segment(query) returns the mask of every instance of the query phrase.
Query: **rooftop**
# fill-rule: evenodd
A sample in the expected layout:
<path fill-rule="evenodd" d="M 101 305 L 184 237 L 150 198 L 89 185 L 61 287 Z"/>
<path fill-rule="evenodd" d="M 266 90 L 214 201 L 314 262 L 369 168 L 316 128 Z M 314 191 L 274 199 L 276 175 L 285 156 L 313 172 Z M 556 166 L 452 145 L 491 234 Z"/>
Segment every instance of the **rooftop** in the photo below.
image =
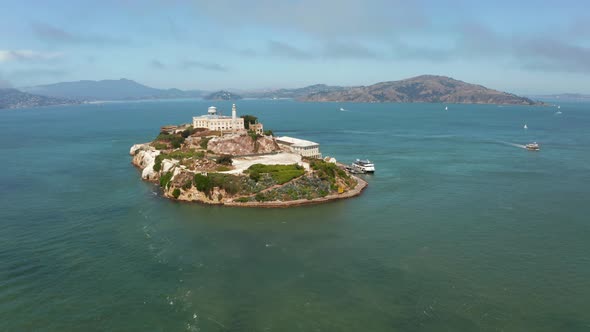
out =
<path fill-rule="evenodd" d="M 292 146 L 306 147 L 309 146 L 316 146 L 320 144 L 310 141 L 286 136 L 282 136 L 275 139 L 278 141 L 283 142 L 288 144 Z"/>

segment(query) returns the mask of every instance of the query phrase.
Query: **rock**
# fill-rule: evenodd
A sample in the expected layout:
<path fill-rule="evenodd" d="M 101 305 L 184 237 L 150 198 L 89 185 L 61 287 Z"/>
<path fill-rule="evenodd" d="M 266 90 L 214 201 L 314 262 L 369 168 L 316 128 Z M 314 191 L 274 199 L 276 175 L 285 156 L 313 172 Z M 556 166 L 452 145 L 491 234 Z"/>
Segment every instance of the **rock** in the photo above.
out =
<path fill-rule="evenodd" d="M 179 163 L 179 161 L 174 159 L 164 159 L 162 162 L 162 172 L 165 173 L 169 172 L 171 169 Z"/>
<path fill-rule="evenodd" d="M 219 137 L 211 139 L 208 144 L 208 149 L 217 154 L 235 155 L 246 155 L 266 153 L 270 153 L 280 151 L 280 147 L 276 143 L 272 137 L 266 136 L 259 137 L 256 142 L 248 135 L 233 135 L 229 136 Z"/>

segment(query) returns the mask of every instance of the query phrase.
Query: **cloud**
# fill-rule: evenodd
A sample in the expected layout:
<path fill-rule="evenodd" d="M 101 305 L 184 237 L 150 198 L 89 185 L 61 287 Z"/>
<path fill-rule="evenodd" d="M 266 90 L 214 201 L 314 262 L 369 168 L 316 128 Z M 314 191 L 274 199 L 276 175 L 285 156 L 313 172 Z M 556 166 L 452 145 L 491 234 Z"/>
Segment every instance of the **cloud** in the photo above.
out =
<path fill-rule="evenodd" d="M 42 77 L 47 78 L 57 78 L 65 76 L 69 73 L 62 69 L 40 68 L 28 68 L 26 69 L 20 69 L 9 72 L 7 76 L 11 79 L 15 80 L 20 79 L 34 78 L 35 79 Z"/>
<path fill-rule="evenodd" d="M 40 39 L 49 42 L 67 44 L 86 44 L 109 45 L 125 44 L 129 42 L 124 40 L 101 35 L 83 34 L 72 33 L 61 28 L 49 24 L 38 22 L 34 22 L 30 24 L 33 33 Z"/>
<path fill-rule="evenodd" d="M 305 60 L 310 59 L 314 57 L 312 54 L 282 42 L 274 41 L 269 41 L 267 47 L 268 45 L 268 51 L 270 55 L 282 57 L 291 58 L 299 60 Z"/>
<path fill-rule="evenodd" d="M 430 25 L 430 21 L 425 14 L 421 0 L 411 2 L 400 0 L 310 0 L 286 1 L 278 2 L 274 0 L 194 0 L 195 12 L 214 21 L 224 22 L 230 20 L 233 26 L 238 29 L 245 26 L 255 25 L 267 28 L 301 32 L 307 35 L 322 38 L 339 37 L 345 35 L 373 39 L 423 29 Z"/>
<path fill-rule="evenodd" d="M 156 69 L 165 69 L 166 67 L 166 65 L 160 61 L 156 59 L 153 59 L 149 64 L 150 67 Z"/>
<path fill-rule="evenodd" d="M 378 53 L 362 45 L 352 42 L 347 43 L 341 42 L 331 42 L 324 45 L 323 56 L 327 58 L 336 59 L 342 59 L 346 58 L 357 59 L 377 59 L 382 57 Z"/>
<path fill-rule="evenodd" d="M 180 65 L 181 70 L 182 69 L 191 69 L 195 68 L 207 70 L 212 71 L 225 72 L 229 70 L 224 66 L 220 64 L 204 62 L 192 60 L 186 60 L 188 61 L 183 61 Z"/>
<path fill-rule="evenodd" d="M 0 62 L 9 62 L 13 61 L 18 62 L 42 62 L 55 60 L 61 58 L 64 54 L 57 52 L 41 52 L 30 50 L 0 50 Z"/>

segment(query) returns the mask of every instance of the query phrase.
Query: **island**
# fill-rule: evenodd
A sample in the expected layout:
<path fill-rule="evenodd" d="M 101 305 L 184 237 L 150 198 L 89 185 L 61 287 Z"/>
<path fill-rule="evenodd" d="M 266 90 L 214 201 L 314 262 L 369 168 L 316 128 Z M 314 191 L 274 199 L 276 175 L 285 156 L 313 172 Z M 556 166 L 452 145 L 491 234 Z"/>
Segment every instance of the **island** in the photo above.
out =
<path fill-rule="evenodd" d="M 214 92 L 210 94 L 205 96 L 204 99 L 209 100 L 219 101 L 222 100 L 228 101 L 229 100 L 239 100 L 243 98 L 239 95 L 230 92 L 228 91 L 222 90 L 220 91 Z"/>
<path fill-rule="evenodd" d="M 271 131 L 266 131 L 256 117 L 251 115 L 237 116 L 237 109 L 234 103 L 230 116 L 222 116 L 215 106 L 209 107 L 207 114 L 193 117 L 191 124 L 161 126 L 159 135 L 151 142 L 133 145 L 130 150 L 133 165 L 141 169 L 141 178 L 154 183 L 160 187 L 164 196 L 173 200 L 243 207 L 285 207 L 319 203 L 357 196 L 367 187 L 367 182 L 349 172 L 333 158 L 328 157 L 322 158 L 318 143 L 292 137 L 274 137 Z"/>

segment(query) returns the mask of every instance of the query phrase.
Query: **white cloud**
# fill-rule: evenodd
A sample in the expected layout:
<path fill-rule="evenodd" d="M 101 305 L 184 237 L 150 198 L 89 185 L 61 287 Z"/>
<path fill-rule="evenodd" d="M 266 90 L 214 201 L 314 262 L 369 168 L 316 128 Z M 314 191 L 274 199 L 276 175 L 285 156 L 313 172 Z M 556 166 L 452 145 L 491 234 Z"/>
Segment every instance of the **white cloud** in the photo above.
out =
<path fill-rule="evenodd" d="M 60 58 L 64 55 L 59 52 L 41 52 L 30 50 L 0 50 L 0 62 L 8 62 L 12 61 L 23 62 L 39 62 L 55 60 Z"/>

